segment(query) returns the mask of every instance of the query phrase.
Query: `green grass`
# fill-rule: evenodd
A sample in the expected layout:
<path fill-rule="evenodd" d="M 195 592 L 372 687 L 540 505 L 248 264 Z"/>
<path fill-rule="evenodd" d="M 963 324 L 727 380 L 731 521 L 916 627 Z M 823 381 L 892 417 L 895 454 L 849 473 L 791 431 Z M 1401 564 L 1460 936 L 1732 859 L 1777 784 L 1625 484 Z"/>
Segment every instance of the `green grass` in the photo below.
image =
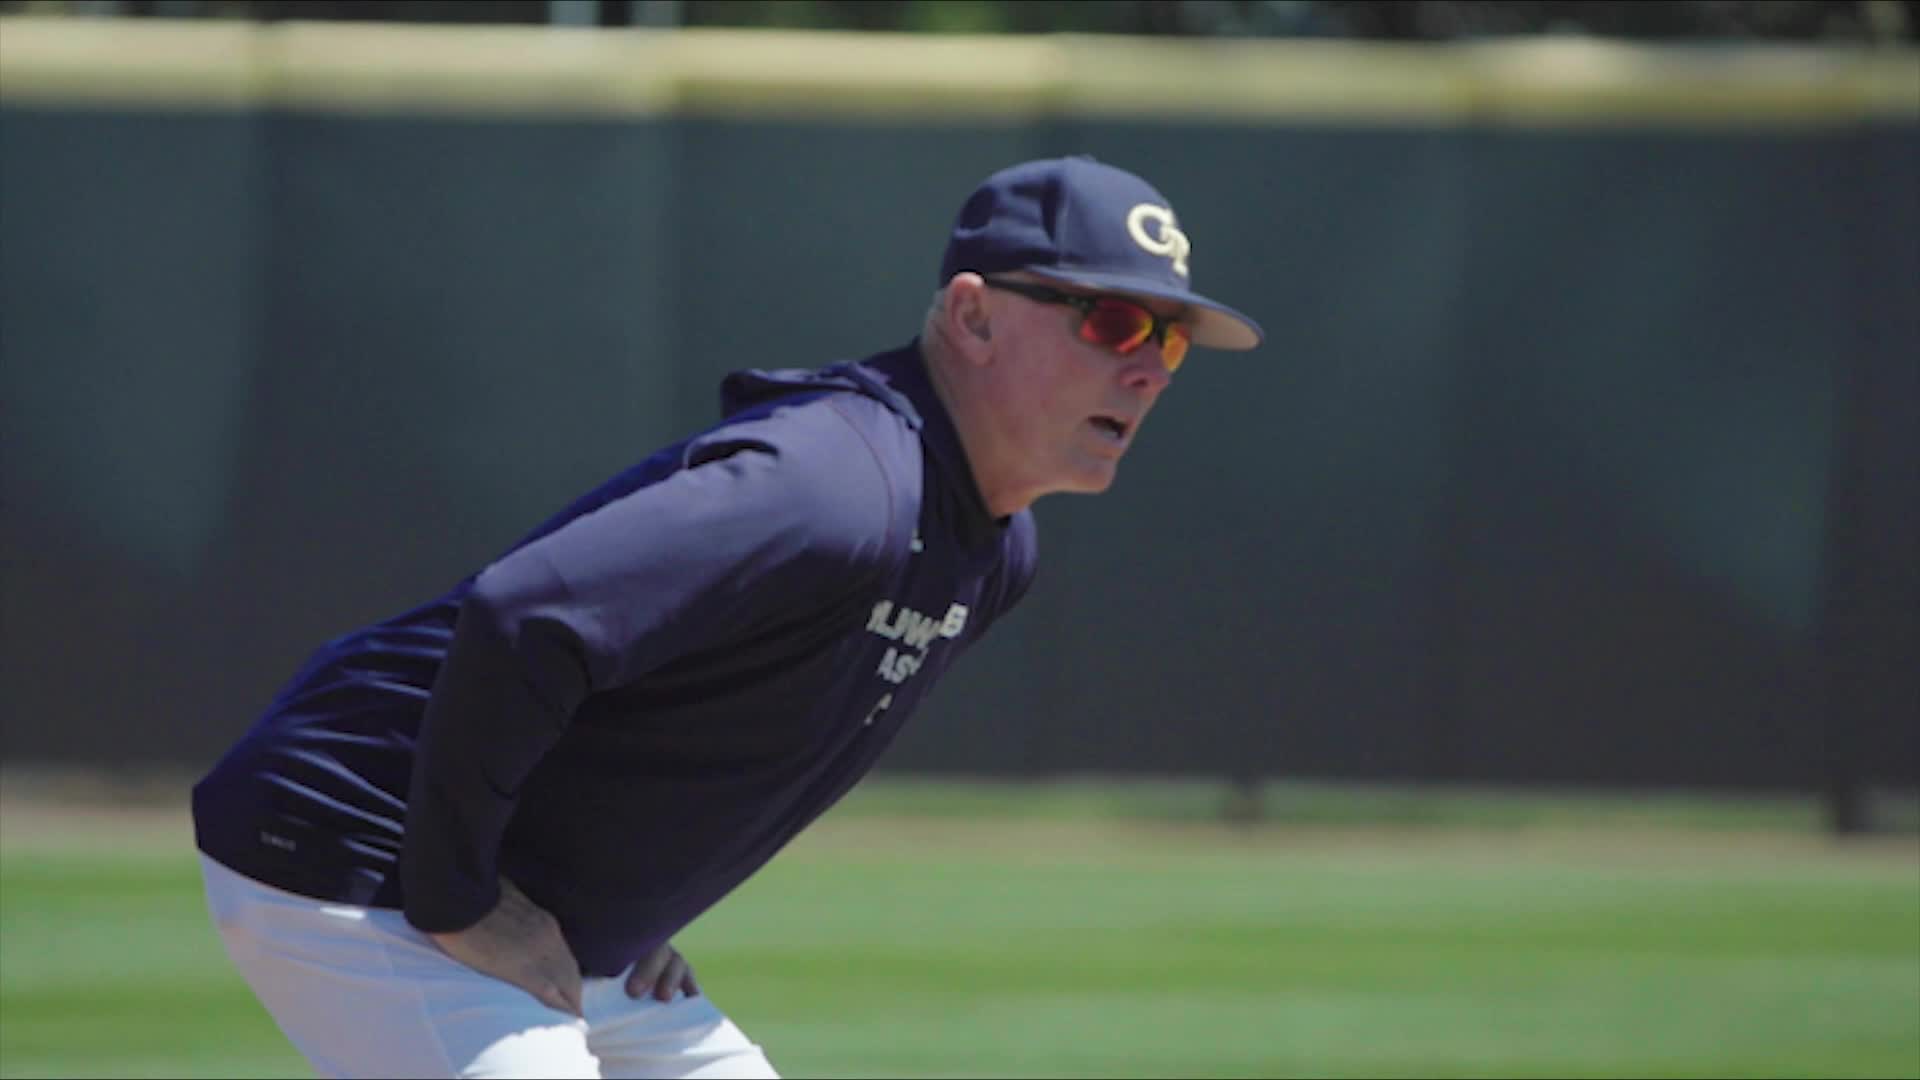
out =
<path fill-rule="evenodd" d="M 1041 783 L 1013 780 L 914 778 L 881 776 L 856 787 L 836 812 L 837 816 L 955 817 L 970 820 L 1051 820 L 1217 821 L 1234 818 L 1300 825 L 1436 825 L 1482 827 L 1630 827 L 1817 832 L 1825 828 L 1825 807 L 1817 797 L 1798 794 L 1715 795 L 1698 792 L 1574 791 L 1265 780 L 1244 793 L 1219 780 L 1117 780 L 1099 776 L 1060 778 Z M 1875 819 L 1890 829 L 1911 831 L 1920 827 L 1920 800 L 1905 792 L 1870 791 Z"/>
<path fill-rule="evenodd" d="M 1084 791 L 1050 813 L 970 821 L 964 793 L 935 789 L 925 805 L 883 788 L 836 814 L 681 937 L 705 987 L 789 1076 L 1248 1077 L 1920 1077 L 1920 853 L 1908 837 L 1844 846 L 1792 829 L 1652 829 L 1631 816 L 1584 829 L 1548 813 L 1549 827 L 1283 829 L 1154 823 L 1087 809 Z M 41 838 L 0 847 L 0 1076 L 307 1076 L 227 965 L 204 914 L 192 852 L 140 840 L 127 850 Z"/>

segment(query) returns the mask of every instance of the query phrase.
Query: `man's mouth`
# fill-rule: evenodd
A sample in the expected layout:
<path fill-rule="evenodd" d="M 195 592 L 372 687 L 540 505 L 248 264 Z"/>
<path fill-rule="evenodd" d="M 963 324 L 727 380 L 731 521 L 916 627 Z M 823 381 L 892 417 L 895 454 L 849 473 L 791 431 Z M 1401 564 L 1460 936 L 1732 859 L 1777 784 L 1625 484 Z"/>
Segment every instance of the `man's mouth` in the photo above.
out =
<path fill-rule="evenodd" d="M 1131 430 L 1131 425 L 1126 421 L 1117 417 L 1105 415 L 1097 415 L 1091 418 L 1090 423 L 1106 437 L 1116 442 L 1124 442 Z"/>

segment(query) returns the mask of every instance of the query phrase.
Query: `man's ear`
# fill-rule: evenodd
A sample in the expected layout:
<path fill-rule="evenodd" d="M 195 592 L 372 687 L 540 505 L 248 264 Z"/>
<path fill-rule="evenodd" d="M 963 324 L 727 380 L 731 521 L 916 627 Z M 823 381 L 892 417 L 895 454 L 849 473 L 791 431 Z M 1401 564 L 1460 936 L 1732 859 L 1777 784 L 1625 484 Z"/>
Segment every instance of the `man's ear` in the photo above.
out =
<path fill-rule="evenodd" d="M 978 274 L 967 272 L 956 275 L 948 284 L 945 313 L 950 337 L 957 342 L 970 354 L 991 343 L 992 337 L 991 319 L 986 298 L 986 288 L 982 279 Z"/>

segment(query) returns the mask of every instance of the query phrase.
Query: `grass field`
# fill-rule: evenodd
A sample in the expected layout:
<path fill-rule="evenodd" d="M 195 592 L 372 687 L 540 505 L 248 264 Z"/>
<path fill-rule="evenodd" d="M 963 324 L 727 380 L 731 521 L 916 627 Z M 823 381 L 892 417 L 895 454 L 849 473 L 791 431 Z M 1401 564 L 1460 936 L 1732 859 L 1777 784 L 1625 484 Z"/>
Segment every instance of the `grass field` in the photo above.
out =
<path fill-rule="evenodd" d="M 708 990 L 790 1077 L 1920 1077 L 1920 842 L 1911 834 L 1843 845 L 1825 838 L 1802 806 L 1635 800 L 1455 800 L 1297 793 L 1268 802 L 1298 826 L 1208 824 L 1206 797 L 1173 791 L 1117 798 L 1100 786 L 1030 789 L 880 783 L 857 795 L 680 939 Z M 177 809 L 132 815 L 12 804 L 0 830 L 0 1076 L 307 1076 L 225 962 L 201 906 L 196 865 Z"/>

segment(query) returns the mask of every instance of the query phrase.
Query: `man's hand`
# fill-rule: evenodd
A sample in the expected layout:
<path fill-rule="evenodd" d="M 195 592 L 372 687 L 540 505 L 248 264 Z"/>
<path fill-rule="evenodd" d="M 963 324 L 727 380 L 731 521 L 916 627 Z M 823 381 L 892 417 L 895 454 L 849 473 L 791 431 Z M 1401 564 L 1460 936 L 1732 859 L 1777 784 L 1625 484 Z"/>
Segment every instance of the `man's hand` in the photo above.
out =
<path fill-rule="evenodd" d="M 449 956 L 475 970 L 523 989 L 548 1006 L 577 1016 L 582 1016 L 582 979 L 577 962 L 552 915 L 534 903 L 509 880 L 501 879 L 501 897 L 494 909 L 466 931 L 428 934 Z"/>
<path fill-rule="evenodd" d="M 636 963 L 626 979 L 625 990 L 629 997 L 638 998 L 648 993 L 661 1002 L 671 1001 L 676 991 L 684 991 L 688 997 L 698 996 L 699 989 L 687 961 L 668 942 L 663 944 Z"/>

